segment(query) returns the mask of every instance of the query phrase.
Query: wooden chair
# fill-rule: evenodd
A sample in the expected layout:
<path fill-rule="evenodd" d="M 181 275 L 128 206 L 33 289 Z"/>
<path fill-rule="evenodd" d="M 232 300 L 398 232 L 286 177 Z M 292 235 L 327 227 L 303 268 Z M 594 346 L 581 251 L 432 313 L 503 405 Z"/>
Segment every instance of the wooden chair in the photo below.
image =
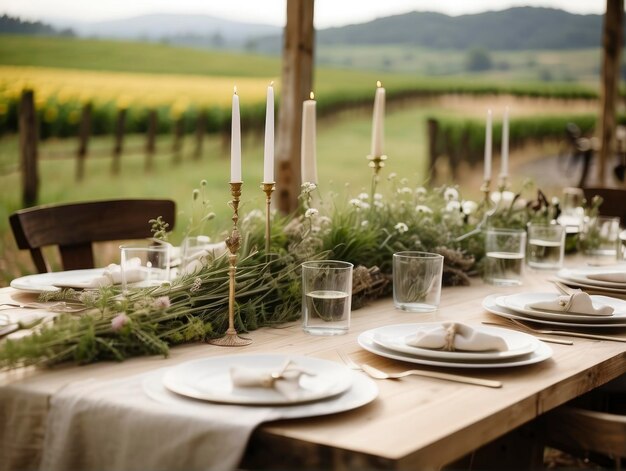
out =
<path fill-rule="evenodd" d="M 163 220 L 169 224 L 169 231 L 174 227 L 176 213 L 174 201 L 166 200 L 125 199 L 98 201 L 81 203 L 46 205 L 19 210 L 11 215 L 9 219 L 18 248 L 30 250 L 31 256 L 39 273 L 49 272 L 49 266 L 42 253 L 42 247 L 55 245 L 59 247 L 63 269 L 68 270 L 94 268 L 94 260 L 92 243 L 96 242 L 148 238 L 152 235 L 149 220 L 162 216 Z"/>
<path fill-rule="evenodd" d="M 547 414 L 545 420 L 546 444 L 550 446 L 585 459 L 590 458 L 595 461 L 601 460 L 600 454 L 608 462 L 612 462 L 616 469 L 621 469 L 622 460 L 626 458 L 626 416 L 580 408 L 573 406 L 563 406 Z"/>
<path fill-rule="evenodd" d="M 603 202 L 599 209 L 600 209 L 600 214 L 606 216 L 619 217 L 622 225 L 626 224 L 626 190 L 622 189 L 606 188 L 583 188 L 585 197 L 589 202 L 596 194 L 603 198 Z"/>

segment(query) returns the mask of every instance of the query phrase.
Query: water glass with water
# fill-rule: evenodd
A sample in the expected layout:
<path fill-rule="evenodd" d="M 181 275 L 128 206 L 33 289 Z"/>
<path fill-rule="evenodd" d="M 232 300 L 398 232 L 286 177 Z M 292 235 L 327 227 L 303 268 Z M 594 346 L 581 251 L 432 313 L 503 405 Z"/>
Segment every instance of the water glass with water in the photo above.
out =
<path fill-rule="evenodd" d="M 525 257 L 526 241 L 526 231 L 514 229 L 488 228 L 485 234 L 485 249 L 486 253 L 484 271 L 484 280 L 488 283 L 495 285 L 506 286 L 513 286 L 522 284 L 523 265 Z"/>
<path fill-rule="evenodd" d="M 619 241 L 620 225 L 620 219 L 617 217 L 595 216 L 587 219 L 584 223 L 580 241 L 584 252 L 589 255 L 595 256 L 617 258 Z"/>
<path fill-rule="evenodd" d="M 564 254 L 566 230 L 561 224 L 535 223 L 531 222 L 528 226 L 527 231 L 527 237 L 526 260 L 529 267 L 539 269 L 558 269 L 562 267 Z"/>
<path fill-rule="evenodd" d="M 324 261 L 310 261 L 302 264 L 302 282 L 303 296 L 302 300 L 303 322 L 303 328 L 305 332 L 316 335 L 340 335 L 349 332 L 350 320 L 353 264 L 347 262 L 330 260 Z"/>
<path fill-rule="evenodd" d="M 393 254 L 393 297 L 395 307 L 402 310 L 414 312 L 429 312 L 437 310 L 440 300 L 443 266 L 443 256 L 439 254 L 413 251 L 404 251 Z"/>

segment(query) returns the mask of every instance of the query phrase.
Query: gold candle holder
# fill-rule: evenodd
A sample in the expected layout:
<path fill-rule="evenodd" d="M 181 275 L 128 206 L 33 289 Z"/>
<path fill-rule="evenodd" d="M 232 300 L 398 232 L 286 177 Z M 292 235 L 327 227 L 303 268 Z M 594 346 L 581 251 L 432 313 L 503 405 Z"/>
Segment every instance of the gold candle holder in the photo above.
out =
<path fill-rule="evenodd" d="M 485 205 L 489 202 L 490 198 L 490 183 L 491 183 L 490 179 L 486 179 L 483 183 L 480 188 L 480 190 L 483 194 L 483 204 L 486 204 Z"/>
<path fill-rule="evenodd" d="M 368 166 L 373 169 L 371 197 L 373 198 L 376 191 L 378 180 L 378 175 L 381 169 L 385 166 L 385 162 L 387 159 L 387 155 L 375 156 L 369 155 L 366 157 L 369 161 Z"/>
<path fill-rule="evenodd" d="M 500 175 L 498 188 L 501 193 L 509 189 L 508 177 L 505 175 Z"/>
<path fill-rule="evenodd" d="M 243 338 L 238 335 L 234 325 L 235 286 L 235 281 L 237 254 L 241 243 L 241 237 L 237 227 L 238 221 L 238 209 L 241 193 L 242 182 L 230 182 L 230 187 L 232 199 L 230 205 L 233 209 L 233 227 L 230 234 L 226 239 L 225 243 L 230 252 L 229 257 L 229 299 L 228 316 L 229 326 L 224 336 L 216 339 L 211 339 L 207 342 L 213 345 L 234 347 L 248 345 L 252 343 L 252 339 Z"/>
<path fill-rule="evenodd" d="M 265 232 L 265 249 L 266 257 L 269 257 L 270 250 L 271 232 L 271 215 L 270 211 L 271 201 L 271 196 L 275 188 L 275 182 L 264 182 L 261 186 L 262 191 L 265 193 L 266 197 Z"/>

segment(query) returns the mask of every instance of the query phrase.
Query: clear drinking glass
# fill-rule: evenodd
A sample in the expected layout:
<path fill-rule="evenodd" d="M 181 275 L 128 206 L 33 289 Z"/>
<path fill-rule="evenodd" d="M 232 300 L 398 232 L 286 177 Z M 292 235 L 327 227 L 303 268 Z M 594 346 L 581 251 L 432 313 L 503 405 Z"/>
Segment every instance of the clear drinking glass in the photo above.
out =
<path fill-rule="evenodd" d="M 184 239 L 181 245 L 181 263 L 183 267 L 193 260 L 209 245 L 211 239 L 207 236 L 202 235 L 198 236 L 189 236 Z"/>
<path fill-rule="evenodd" d="M 121 274 L 122 288 L 125 292 L 130 287 L 142 288 L 145 287 L 158 286 L 165 282 L 170 280 L 170 244 L 165 244 L 151 245 L 147 243 L 143 244 L 124 245 L 120 246 L 121 252 Z"/>
<path fill-rule="evenodd" d="M 617 258 L 619 241 L 620 223 L 620 219 L 616 217 L 597 216 L 585 220 L 580 240 L 584 252 L 589 255 L 610 257 Z"/>
<path fill-rule="evenodd" d="M 347 262 L 330 260 L 323 261 L 310 261 L 302 264 L 302 284 L 303 296 L 302 300 L 303 322 L 303 328 L 305 332 L 316 335 L 340 335 L 348 332 L 350 324 L 350 319 L 352 284 L 352 275 L 353 265 Z"/>
<path fill-rule="evenodd" d="M 505 286 L 521 285 L 522 281 L 522 273 L 525 255 L 526 241 L 526 232 L 522 230 L 510 229 L 488 228 L 485 234 L 485 243 L 486 257 L 484 271 L 484 280 L 491 284 Z"/>
<path fill-rule="evenodd" d="M 406 251 L 393 254 L 393 295 L 395 307 L 402 310 L 414 312 L 430 312 L 437 309 L 440 301 L 443 265 L 443 256 L 438 254 L 413 251 Z"/>
<path fill-rule="evenodd" d="M 557 224 L 535 223 L 530 222 L 528 226 L 527 231 L 527 237 L 526 260 L 528 265 L 533 268 L 544 269 L 558 269 L 562 267 L 564 252 L 566 231 L 564 227 Z"/>

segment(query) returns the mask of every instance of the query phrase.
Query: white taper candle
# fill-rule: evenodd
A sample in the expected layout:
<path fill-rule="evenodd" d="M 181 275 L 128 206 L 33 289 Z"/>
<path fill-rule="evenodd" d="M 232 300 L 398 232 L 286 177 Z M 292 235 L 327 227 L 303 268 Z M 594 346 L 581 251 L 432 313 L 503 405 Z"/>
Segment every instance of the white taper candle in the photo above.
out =
<path fill-rule="evenodd" d="M 371 156 L 378 157 L 384 154 L 383 147 L 384 149 L 384 128 L 385 106 L 385 88 L 383 88 L 381 82 L 378 80 L 375 96 L 373 115 L 373 117 L 371 151 Z"/>
<path fill-rule="evenodd" d="M 316 103 L 313 92 L 311 92 L 310 99 L 303 102 L 302 126 L 301 145 L 301 172 L 302 182 L 317 183 L 316 154 Z"/>
<path fill-rule="evenodd" d="M 486 128 L 485 140 L 484 161 L 484 180 L 486 181 L 491 179 L 492 148 L 492 112 L 490 109 L 487 111 Z"/>
<path fill-rule="evenodd" d="M 264 154 L 264 172 L 263 183 L 270 183 L 274 182 L 274 100 L 273 82 L 267 87 L 266 116 L 265 131 Z"/>
<path fill-rule="evenodd" d="M 235 85 L 232 103 L 231 137 L 231 182 L 242 182 L 241 173 L 241 140 L 240 117 L 239 99 L 237 93 L 237 89 Z"/>
<path fill-rule="evenodd" d="M 509 109 L 510 108 L 506 107 L 504 113 L 502 131 L 501 163 L 501 168 L 500 177 L 508 177 L 509 147 Z"/>

